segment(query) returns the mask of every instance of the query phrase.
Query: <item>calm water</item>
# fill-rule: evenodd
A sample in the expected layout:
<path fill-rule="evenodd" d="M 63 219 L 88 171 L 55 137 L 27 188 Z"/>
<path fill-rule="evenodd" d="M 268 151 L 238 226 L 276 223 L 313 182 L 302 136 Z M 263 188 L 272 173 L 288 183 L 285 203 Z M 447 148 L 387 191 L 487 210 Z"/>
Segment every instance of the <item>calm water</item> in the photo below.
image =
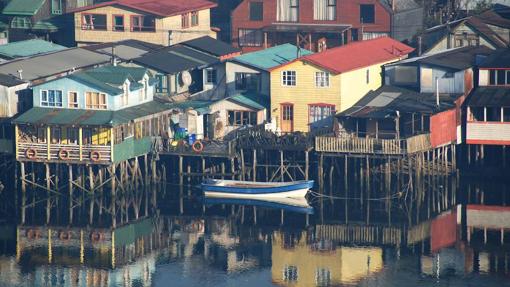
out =
<path fill-rule="evenodd" d="M 205 202 L 194 188 L 152 187 L 150 191 L 157 190 L 157 196 L 141 193 L 140 210 L 137 220 L 133 206 L 125 212 L 117 210 L 123 220 L 112 230 L 107 208 L 99 215 L 100 198 L 93 201 L 95 217 L 90 219 L 90 204 L 74 208 L 74 221 L 70 225 L 68 205 L 65 197 L 52 199 L 50 224 L 46 224 L 46 202 L 40 194 L 25 199 L 36 204 L 26 210 L 27 221 L 24 225 L 6 215 L 0 227 L 0 286 L 506 286 L 510 286 L 509 274 L 510 212 L 505 195 L 509 187 L 501 183 L 457 183 L 454 179 L 444 178 L 429 186 L 416 184 L 413 191 L 405 187 L 394 188 L 390 193 L 378 192 L 380 185 L 376 185 L 370 195 L 357 193 L 358 186 L 347 193 L 335 187 L 330 192 L 336 199 L 315 197 L 310 199 L 310 208 L 301 203 L 233 202 Z M 13 205 L 4 190 L 3 214 L 11 210 L 20 214 L 21 209 Z M 125 198 L 137 202 L 137 196 Z M 102 204 L 108 206 L 106 197 Z"/>

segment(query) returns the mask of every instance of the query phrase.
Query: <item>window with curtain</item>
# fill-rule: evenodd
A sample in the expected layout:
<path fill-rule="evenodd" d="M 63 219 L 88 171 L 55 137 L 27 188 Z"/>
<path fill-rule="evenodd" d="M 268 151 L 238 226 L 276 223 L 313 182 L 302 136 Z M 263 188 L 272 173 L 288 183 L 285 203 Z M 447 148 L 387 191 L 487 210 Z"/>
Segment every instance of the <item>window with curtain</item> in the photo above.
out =
<path fill-rule="evenodd" d="M 60 90 L 42 90 L 41 93 L 41 106 L 50 107 L 62 107 L 62 91 Z"/>
<path fill-rule="evenodd" d="M 242 46 L 261 46 L 263 40 L 262 31 L 255 29 L 239 29 L 239 45 Z"/>
<path fill-rule="evenodd" d="M 336 0 L 314 0 L 314 20 L 322 20 L 331 21 L 336 20 Z"/>
<path fill-rule="evenodd" d="M 335 107 L 334 105 L 326 104 L 316 104 L 314 105 L 310 105 L 309 108 L 309 123 L 313 123 L 327 118 L 331 116 L 334 112 Z"/>
<path fill-rule="evenodd" d="M 299 20 L 299 0 L 278 0 L 277 3 L 277 21 L 282 22 L 298 22 Z"/>

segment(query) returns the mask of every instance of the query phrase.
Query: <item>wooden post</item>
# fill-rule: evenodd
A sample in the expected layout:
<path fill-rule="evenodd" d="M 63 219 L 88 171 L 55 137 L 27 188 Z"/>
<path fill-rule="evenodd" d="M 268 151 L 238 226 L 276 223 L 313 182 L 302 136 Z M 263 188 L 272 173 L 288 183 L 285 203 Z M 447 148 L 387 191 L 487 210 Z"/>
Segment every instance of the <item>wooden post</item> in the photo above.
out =
<path fill-rule="evenodd" d="M 26 182 L 25 166 L 24 162 L 20 162 L 21 180 L 22 201 L 21 204 L 21 223 L 23 224 L 25 223 L 26 215 Z"/>
<path fill-rule="evenodd" d="M 72 165 L 70 164 L 68 164 L 68 182 L 69 202 L 69 224 L 72 225 L 73 221 L 73 204 L 74 206 L 73 197 L 73 174 Z"/>
<path fill-rule="evenodd" d="M 91 224 L 93 223 L 94 205 L 94 181 L 94 175 L 93 168 L 90 164 L 88 167 L 89 179 L 89 183 L 90 195 L 91 201 L 90 199 L 89 216 L 89 223 Z"/>
<path fill-rule="evenodd" d="M 309 151 L 307 151 L 309 150 L 305 151 L 305 180 L 308 180 L 309 178 Z"/>
<path fill-rule="evenodd" d="M 240 177 L 240 180 L 245 180 L 245 175 L 246 171 L 245 170 L 245 166 L 244 153 L 243 149 L 240 149 L 241 163 L 241 173 L 242 173 Z"/>
<path fill-rule="evenodd" d="M 179 170 L 179 185 L 183 186 L 183 156 L 179 155 L 179 168 L 178 166 Z"/>
<path fill-rule="evenodd" d="M 280 150 L 280 177 L 281 175 L 280 181 L 283 182 L 284 180 L 284 155 L 282 150 Z"/>
<path fill-rule="evenodd" d="M 49 163 L 45 163 L 46 179 L 47 198 L 46 215 L 46 224 L 48 224 L 50 223 L 51 211 L 51 195 L 50 191 L 51 187 L 51 179 Z"/>
<path fill-rule="evenodd" d="M 225 177 L 225 171 L 226 173 L 225 168 L 225 164 L 222 160 L 221 165 L 221 179 L 224 179 Z"/>
<path fill-rule="evenodd" d="M 253 181 L 257 181 L 256 176 L 257 178 L 257 151 L 255 148 L 253 151 L 253 165 L 252 169 L 253 167 L 252 173 L 253 171 L 252 179 Z"/>
<path fill-rule="evenodd" d="M 116 168 L 115 163 L 111 165 L 111 205 L 112 223 L 112 227 L 115 228 L 116 228 Z"/>
<path fill-rule="evenodd" d="M 202 180 L 204 180 L 204 178 L 206 171 L 206 162 L 204 157 L 201 157 L 202 171 Z"/>
<path fill-rule="evenodd" d="M 232 156 L 230 159 L 231 173 L 231 179 L 234 180 L 235 180 L 235 160 Z"/>
<path fill-rule="evenodd" d="M 47 149 L 47 159 L 49 160 L 51 159 L 51 155 L 50 151 L 51 147 L 51 129 L 49 125 L 46 129 L 46 133 Z"/>
<path fill-rule="evenodd" d="M 82 161 L 83 159 L 83 150 L 82 152 L 83 146 L 83 142 L 82 131 L 82 127 L 79 127 L 78 132 L 79 151 L 79 160 Z"/>

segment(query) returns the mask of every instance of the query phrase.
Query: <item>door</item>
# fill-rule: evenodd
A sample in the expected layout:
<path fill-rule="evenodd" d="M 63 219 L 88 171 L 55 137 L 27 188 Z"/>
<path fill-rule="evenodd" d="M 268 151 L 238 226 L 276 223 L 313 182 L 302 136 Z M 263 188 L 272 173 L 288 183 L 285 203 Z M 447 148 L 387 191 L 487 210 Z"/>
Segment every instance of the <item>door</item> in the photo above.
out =
<path fill-rule="evenodd" d="M 281 132 L 285 133 L 288 132 L 293 132 L 293 118 L 294 114 L 293 109 L 293 104 L 289 104 L 285 103 L 287 104 L 281 104 Z"/>

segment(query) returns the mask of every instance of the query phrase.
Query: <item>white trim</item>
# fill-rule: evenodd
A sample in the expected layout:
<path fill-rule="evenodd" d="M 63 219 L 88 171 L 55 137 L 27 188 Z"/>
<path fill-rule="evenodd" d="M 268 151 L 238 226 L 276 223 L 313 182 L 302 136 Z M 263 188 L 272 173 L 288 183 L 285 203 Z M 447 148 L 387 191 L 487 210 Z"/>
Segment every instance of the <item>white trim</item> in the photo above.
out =
<path fill-rule="evenodd" d="M 63 95 L 63 90 L 57 89 L 46 89 L 44 90 L 40 90 L 40 98 L 39 105 L 40 107 L 59 108 L 64 108 L 63 102 L 64 104 Z M 55 106 L 50 106 L 49 103 L 49 91 L 60 91 L 62 97 L 61 106 L 53 105 Z M 47 102 L 47 105 L 43 105 L 42 97 L 42 93 L 45 92 L 46 92 L 47 99 L 46 104 Z M 55 100 L 55 104 L 57 103 Z"/>
<path fill-rule="evenodd" d="M 79 93 L 77 91 L 73 91 L 69 90 L 67 92 L 67 108 L 74 109 L 79 109 L 80 107 Z M 70 107 L 69 97 L 70 93 L 76 93 L 76 101 L 77 107 Z"/>
<path fill-rule="evenodd" d="M 287 88 L 297 87 L 298 78 L 297 75 L 298 74 L 296 70 L 282 70 L 280 73 L 280 83 L 282 87 L 289 87 Z M 283 76 L 284 72 L 294 72 L 295 76 L 294 75 L 295 81 L 295 85 L 285 85 L 283 80 Z"/>

